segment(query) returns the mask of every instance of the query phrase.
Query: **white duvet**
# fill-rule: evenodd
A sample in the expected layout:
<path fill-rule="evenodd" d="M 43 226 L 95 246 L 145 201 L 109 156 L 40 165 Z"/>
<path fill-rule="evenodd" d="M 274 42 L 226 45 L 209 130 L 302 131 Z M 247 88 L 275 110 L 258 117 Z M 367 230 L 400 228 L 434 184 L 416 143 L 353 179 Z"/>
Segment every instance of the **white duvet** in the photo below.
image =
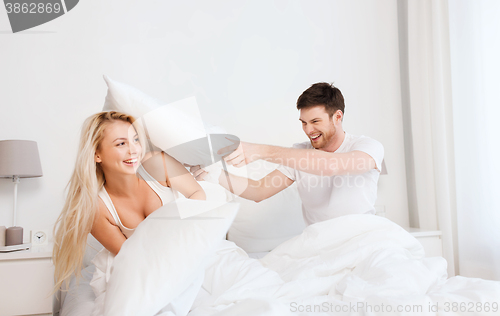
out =
<path fill-rule="evenodd" d="M 120 291 L 120 297 L 112 294 L 105 280 L 122 279 L 121 287 L 126 286 L 131 271 L 109 269 L 115 259 L 124 262 L 132 260 L 133 248 L 128 253 L 130 257 L 113 258 L 104 251 L 93 260 L 96 268 L 92 285 L 97 297 L 93 315 L 116 315 L 105 305 L 117 305 L 126 302 L 145 302 L 141 296 L 148 295 L 148 304 L 162 307 L 145 314 L 137 312 L 142 306 L 127 308 L 131 313 L 121 310 L 119 315 L 188 315 L 192 316 L 205 315 L 229 316 L 236 315 L 401 315 L 499 315 L 500 293 L 500 282 L 458 276 L 447 279 L 445 259 L 440 257 L 424 258 L 423 248 L 417 240 L 402 228 L 387 219 L 373 215 L 347 215 L 307 227 L 302 234 L 283 243 L 260 260 L 249 258 L 245 252 L 229 241 L 217 239 L 210 251 L 199 255 L 202 265 L 192 265 L 189 272 L 190 278 L 183 287 L 176 290 L 157 284 L 169 284 L 168 276 L 161 272 L 162 266 L 159 262 L 183 261 L 180 255 L 167 251 L 145 259 L 142 269 L 147 269 L 150 276 L 158 276 L 151 288 L 137 288 L 137 284 L 131 284 L 127 291 Z M 131 238 L 147 242 L 148 235 L 137 230 Z M 145 220 L 142 224 L 147 232 L 147 224 Z"/>

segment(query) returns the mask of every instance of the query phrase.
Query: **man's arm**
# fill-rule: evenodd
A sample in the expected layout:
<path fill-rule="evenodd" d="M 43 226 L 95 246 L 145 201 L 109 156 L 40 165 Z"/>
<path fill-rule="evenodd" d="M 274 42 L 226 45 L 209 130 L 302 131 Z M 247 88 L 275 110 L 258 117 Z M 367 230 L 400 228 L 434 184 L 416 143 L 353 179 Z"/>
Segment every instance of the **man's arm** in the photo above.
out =
<path fill-rule="evenodd" d="M 259 202 L 268 198 L 278 193 L 291 185 L 294 181 L 290 179 L 279 170 L 275 170 L 259 180 L 253 180 L 243 177 L 234 175 L 223 170 L 220 175 L 218 181 L 219 184 L 229 191 L 246 199 L 256 201 L 254 202 Z M 203 180 L 208 173 L 199 166 L 194 166 L 189 169 L 197 180 Z"/>
<path fill-rule="evenodd" d="M 227 163 L 236 167 L 241 167 L 253 161 L 260 159 L 285 166 L 308 173 L 323 176 L 329 176 L 351 174 L 361 174 L 373 169 L 377 169 L 375 160 L 368 154 L 362 151 L 357 150 L 346 153 L 335 153 L 314 149 L 308 149 L 288 148 L 276 146 L 240 142 L 238 148 L 233 152 L 224 158 Z"/>

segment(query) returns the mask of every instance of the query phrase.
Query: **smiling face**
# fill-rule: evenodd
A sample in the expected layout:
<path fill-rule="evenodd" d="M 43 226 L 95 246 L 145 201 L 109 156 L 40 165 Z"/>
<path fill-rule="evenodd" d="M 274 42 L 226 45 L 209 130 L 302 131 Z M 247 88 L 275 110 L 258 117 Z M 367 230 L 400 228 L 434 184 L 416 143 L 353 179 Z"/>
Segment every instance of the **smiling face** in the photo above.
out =
<path fill-rule="evenodd" d="M 118 120 L 108 124 L 104 130 L 104 136 L 95 153 L 95 162 L 100 163 L 102 168 L 105 173 L 118 173 L 135 174 L 138 166 L 142 148 L 136 131 L 130 123 Z"/>
<path fill-rule="evenodd" d="M 303 130 L 309 138 L 313 147 L 317 149 L 328 151 L 333 151 L 329 149 L 335 144 L 339 134 L 337 131 L 342 132 L 341 122 L 342 120 L 342 113 L 339 109 L 331 118 L 325 110 L 325 106 L 320 105 L 312 107 L 304 108 L 300 110 L 300 117 L 299 119 L 302 123 Z"/>

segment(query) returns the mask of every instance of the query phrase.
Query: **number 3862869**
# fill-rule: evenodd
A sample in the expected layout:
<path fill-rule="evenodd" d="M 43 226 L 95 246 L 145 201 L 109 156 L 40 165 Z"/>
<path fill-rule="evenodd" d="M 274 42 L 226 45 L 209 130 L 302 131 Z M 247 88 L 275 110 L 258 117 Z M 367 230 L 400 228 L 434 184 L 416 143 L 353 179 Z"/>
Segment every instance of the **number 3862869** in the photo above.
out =
<path fill-rule="evenodd" d="M 33 14 L 48 13 L 56 13 L 56 14 L 60 12 L 62 8 L 60 3 L 6 3 L 5 6 L 8 13 L 24 13 L 29 14 L 29 13 Z"/>

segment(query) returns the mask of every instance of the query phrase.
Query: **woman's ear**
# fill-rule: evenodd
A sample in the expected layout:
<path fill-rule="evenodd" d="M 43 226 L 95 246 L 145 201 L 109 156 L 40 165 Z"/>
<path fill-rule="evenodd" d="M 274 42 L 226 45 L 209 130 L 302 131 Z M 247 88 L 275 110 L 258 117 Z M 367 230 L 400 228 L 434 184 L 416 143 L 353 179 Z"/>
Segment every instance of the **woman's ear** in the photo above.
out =
<path fill-rule="evenodd" d="M 100 163 L 102 160 L 99 154 L 97 153 L 96 152 L 94 156 L 94 160 L 96 163 Z"/>

